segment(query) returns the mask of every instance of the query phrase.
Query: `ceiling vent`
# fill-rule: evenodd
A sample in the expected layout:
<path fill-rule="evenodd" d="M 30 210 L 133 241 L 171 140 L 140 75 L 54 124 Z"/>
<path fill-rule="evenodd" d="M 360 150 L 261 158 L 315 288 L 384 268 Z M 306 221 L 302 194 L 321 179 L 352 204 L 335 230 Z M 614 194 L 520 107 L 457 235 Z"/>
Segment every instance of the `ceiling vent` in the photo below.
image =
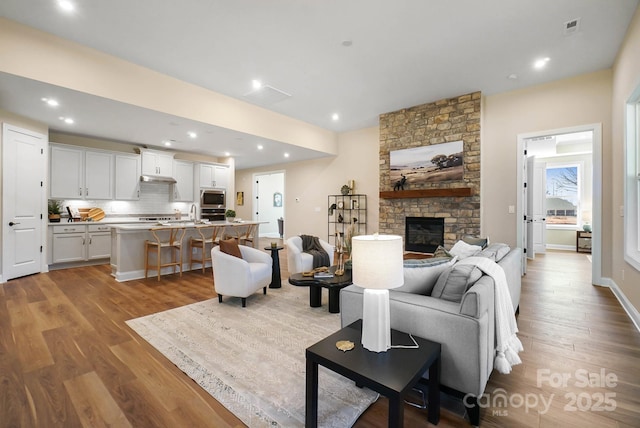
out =
<path fill-rule="evenodd" d="M 269 106 L 290 98 L 291 96 L 290 94 L 268 85 L 264 85 L 260 88 L 252 91 L 244 95 L 244 98 L 248 101 L 252 103 L 257 104 L 264 106 Z"/>
<path fill-rule="evenodd" d="M 580 28 L 580 23 L 581 19 L 580 18 L 576 18 L 576 19 L 571 20 L 564 23 L 564 35 L 568 36 L 574 34 L 578 32 Z"/>

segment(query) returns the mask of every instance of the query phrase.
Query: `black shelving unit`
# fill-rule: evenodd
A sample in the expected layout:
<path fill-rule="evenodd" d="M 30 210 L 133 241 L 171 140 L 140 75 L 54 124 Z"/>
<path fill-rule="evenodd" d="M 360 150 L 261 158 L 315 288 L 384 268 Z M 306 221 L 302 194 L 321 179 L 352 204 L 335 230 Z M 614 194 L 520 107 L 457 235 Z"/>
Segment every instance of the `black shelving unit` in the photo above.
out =
<path fill-rule="evenodd" d="M 341 195 L 328 195 L 328 242 L 336 246 L 336 232 L 344 236 L 350 226 L 354 225 L 354 231 L 356 235 L 362 235 L 366 234 L 367 216 L 367 196 L 363 194 L 355 194 Z"/>

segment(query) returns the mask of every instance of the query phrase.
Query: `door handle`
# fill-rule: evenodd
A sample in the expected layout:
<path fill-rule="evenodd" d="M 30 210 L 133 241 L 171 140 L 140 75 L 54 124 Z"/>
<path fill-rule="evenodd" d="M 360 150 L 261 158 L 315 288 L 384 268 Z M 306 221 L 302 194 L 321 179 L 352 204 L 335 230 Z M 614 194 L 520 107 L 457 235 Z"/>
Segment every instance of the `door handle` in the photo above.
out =
<path fill-rule="evenodd" d="M 20 224 L 21 223 L 15 222 L 15 223 L 11 221 L 7 224 L 10 226 L 12 226 Z"/>

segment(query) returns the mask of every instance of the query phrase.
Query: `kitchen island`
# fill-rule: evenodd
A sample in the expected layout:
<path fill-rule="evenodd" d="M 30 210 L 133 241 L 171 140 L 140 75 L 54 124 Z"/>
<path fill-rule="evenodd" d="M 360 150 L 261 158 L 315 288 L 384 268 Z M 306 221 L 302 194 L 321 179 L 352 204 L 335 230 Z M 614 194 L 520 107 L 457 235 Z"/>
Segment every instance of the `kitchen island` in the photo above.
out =
<path fill-rule="evenodd" d="M 200 237 L 197 228 L 216 226 L 224 227 L 217 236 L 221 238 L 228 235 L 236 236 L 238 232 L 254 224 L 255 226 L 253 247 L 258 247 L 259 226 L 262 222 L 245 221 L 241 222 L 230 222 L 222 221 L 205 224 L 183 221 L 164 224 L 150 223 L 124 224 L 111 224 L 111 261 L 112 275 L 117 281 L 122 282 L 137 279 L 144 278 L 145 268 L 144 261 L 145 241 L 154 239 L 150 229 L 160 227 L 186 228 L 182 249 L 182 258 L 183 270 L 189 270 L 189 247 L 188 242 L 191 237 Z M 173 269 L 169 267 L 162 269 L 162 274 L 173 274 Z M 168 262 L 170 255 L 167 251 L 162 253 Z M 193 269 L 201 269 L 201 264 L 196 264 Z M 211 266 L 209 261 L 206 266 Z"/>

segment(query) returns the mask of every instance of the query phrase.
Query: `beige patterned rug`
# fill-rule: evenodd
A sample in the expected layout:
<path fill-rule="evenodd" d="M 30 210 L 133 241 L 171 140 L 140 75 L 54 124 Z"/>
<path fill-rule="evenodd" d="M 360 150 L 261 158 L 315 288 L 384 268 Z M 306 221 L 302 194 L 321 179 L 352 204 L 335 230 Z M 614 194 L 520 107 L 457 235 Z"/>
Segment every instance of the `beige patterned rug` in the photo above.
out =
<path fill-rule="evenodd" d="M 305 348 L 340 329 L 340 315 L 328 313 L 325 293 L 323 308 L 309 308 L 309 288 L 293 286 L 284 281 L 282 289 L 268 289 L 267 294 L 257 293 L 247 298 L 247 308 L 241 308 L 239 298 L 224 298 L 223 303 L 218 303 L 217 298 L 127 321 L 128 325 L 250 427 L 303 427 L 305 418 Z M 377 394 L 369 390 L 357 388 L 351 381 L 320 366 L 318 424 L 325 427 L 350 427 L 367 407 L 377 399 Z"/>

